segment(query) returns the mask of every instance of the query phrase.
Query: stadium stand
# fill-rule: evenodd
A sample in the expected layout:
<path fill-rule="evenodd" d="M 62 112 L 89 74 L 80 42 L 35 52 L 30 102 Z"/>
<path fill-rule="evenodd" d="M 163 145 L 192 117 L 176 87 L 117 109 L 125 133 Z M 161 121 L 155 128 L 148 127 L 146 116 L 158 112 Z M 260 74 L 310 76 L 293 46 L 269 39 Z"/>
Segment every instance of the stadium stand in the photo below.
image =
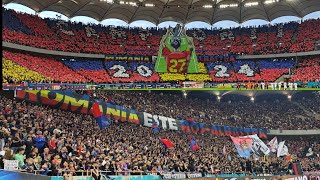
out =
<path fill-rule="evenodd" d="M 81 23 L 73 23 L 60 20 L 46 19 L 42 19 L 38 16 L 25 14 L 17 13 L 12 10 L 7 10 L 3 8 L 3 40 L 9 42 L 52 50 L 57 50 L 71 52 L 77 52 L 102 54 L 117 54 L 140 55 L 157 55 L 160 38 L 165 34 L 165 30 L 153 28 L 144 30 L 140 28 L 106 27 L 99 25 L 85 25 Z M 255 28 L 242 28 L 215 30 L 196 29 L 192 30 L 188 30 L 187 34 L 194 38 L 198 56 L 206 55 L 211 57 L 225 55 L 222 51 L 228 51 L 230 55 L 237 54 L 272 54 L 294 52 L 303 52 L 315 50 L 315 45 L 319 39 L 320 30 L 312 27 L 320 26 L 320 19 L 315 20 L 308 20 L 301 23 L 293 22 L 271 26 L 262 26 Z"/>
<path fill-rule="evenodd" d="M 53 59 L 38 57 L 20 53 L 15 53 L 3 52 L 3 57 L 23 67 L 36 72 L 57 82 L 87 82 L 86 78 L 65 66 L 64 66 L 62 62 L 57 61 Z"/>
<path fill-rule="evenodd" d="M 162 130 L 157 134 L 153 133 L 153 129 L 133 124 L 116 122 L 111 118 L 112 124 L 106 129 L 99 129 L 93 116 L 60 110 L 43 105 L 35 104 L 12 98 L 12 96 L 1 92 L 0 103 L 1 113 L 0 117 L 1 127 L 1 151 L 4 155 L 0 156 L 0 168 L 3 168 L 3 159 L 10 160 L 19 160 L 19 169 L 32 173 L 37 170 L 38 174 L 54 176 L 81 175 L 81 171 L 91 171 L 94 165 L 100 170 L 108 171 L 109 175 L 116 174 L 127 175 L 155 173 L 160 174 L 171 172 L 199 172 L 203 175 L 210 174 L 290 174 L 290 163 L 298 160 L 301 164 L 303 171 L 320 171 L 320 165 L 319 155 L 320 151 L 319 141 L 318 137 L 278 137 L 279 141 L 284 139 L 291 156 L 277 157 L 273 152 L 268 158 L 260 157 L 258 161 L 253 158 L 247 159 L 239 158 L 230 138 L 226 137 L 219 137 L 209 138 L 200 134 L 194 136 L 200 149 L 196 151 L 190 150 L 189 137 L 177 132 Z M 310 124 L 316 120 L 294 119 L 294 113 L 303 116 L 308 116 L 295 102 L 306 108 L 312 107 L 319 112 L 319 95 L 315 92 L 301 92 L 294 96 L 295 103 L 276 101 L 276 97 L 267 96 L 268 103 L 260 102 L 255 105 L 248 101 L 242 101 L 241 97 L 236 97 L 239 101 L 235 103 L 221 102 L 221 104 L 214 104 L 208 103 L 195 95 L 190 95 L 190 98 L 183 99 L 179 93 L 167 92 L 152 92 L 138 91 L 129 93 L 124 91 L 86 91 L 77 93 L 85 93 L 95 98 L 111 100 L 116 104 L 140 110 L 146 110 L 151 113 L 155 112 L 170 117 L 195 117 L 195 121 L 201 122 L 206 121 L 215 122 L 221 124 L 231 124 L 259 126 L 289 129 L 305 129 L 320 128 L 319 124 Z M 166 150 L 159 141 L 158 137 L 170 139 L 175 145 L 174 150 Z M 241 117 L 239 121 L 232 123 L 227 117 L 235 114 Z M 313 156 L 306 156 L 306 148 L 312 148 Z M 267 121 L 261 116 L 270 116 L 274 121 Z M 206 112 L 204 117 L 199 116 L 199 110 Z"/>
<path fill-rule="evenodd" d="M 3 52 L 8 62 L 12 61 L 25 68 L 36 72 L 45 77 L 42 81 L 58 82 L 95 83 L 140 82 L 164 82 L 197 81 L 226 83 L 231 82 L 274 82 L 283 75 L 292 75 L 291 81 L 305 82 L 319 82 L 319 57 L 317 56 L 295 59 L 288 58 L 253 60 L 236 60 L 236 55 L 285 53 L 296 52 L 305 52 L 315 50 L 315 44 L 319 39 L 319 29 L 311 27 L 319 26 L 320 20 L 308 20 L 301 23 L 293 22 L 271 26 L 265 26 L 216 30 L 200 29 L 192 29 L 187 31 L 188 36 L 193 37 L 199 62 L 200 74 L 186 74 L 160 73 L 154 72 L 154 62 L 133 62 L 129 60 L 121 61 L 113 60 L 108 61 L 85 59 L 81 59 L 61 61 L 61 57 L 44 58 L 36 55 L 22 53 L 18 55 L 8 50 Z M 18 13 L 12 10 L 3 9 L 3 41 L 51 50 L 81 53 L 104 54 L 116 56 L 124 55 L 128 56 L 132 55 L 150 57 L 157 54 L 160 40 L 166 29 L 151 28 L 147 29 L 117 27 L 97 25 L 85 25 L 81 23 L 74 23 L 53 19 L 42 19 L 35 15 Z M 31 61 L 23 61 L 19 56 L 28 57 Z M 3 82 L 13 82 L 13 76 Z M 25 77 L 24 79 L 31 82 L 38 78 L 29 79 Z M 39 68 L 33 64 L 39 62 Z"/>
<path fill-rule="evenodd" d="M 40 82 L 48 82 L 48 78 L 34 71 L 30 70 L 11 61 L 3 58 L 2 61 L 2 68 L 3 82 L 6 83 L 14 83 L 21 82 L 26 81 L 24 82 L 30 81 L 35 83 Z"/>
<path fill-rule="evenodd" d="M 320 80 L 320 59 L 318 58 L 316 59 L 307 59 L 304 61 L 298 64 L 298 68 L 297 68 L 292 72 L 294 73 L 293 80 L 296 81 L 307 82 L 314 81 L 319 82 Z"/>

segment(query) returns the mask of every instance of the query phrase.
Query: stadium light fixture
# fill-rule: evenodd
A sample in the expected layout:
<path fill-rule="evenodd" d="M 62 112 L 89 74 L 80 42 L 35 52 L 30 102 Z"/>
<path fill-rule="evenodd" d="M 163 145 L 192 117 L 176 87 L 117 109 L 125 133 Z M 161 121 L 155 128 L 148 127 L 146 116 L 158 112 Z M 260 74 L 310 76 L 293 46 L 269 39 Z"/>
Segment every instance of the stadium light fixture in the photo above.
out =
<path fill-rule="evenodd" d="M 219 7 L 223 9 L 223 8 L 234 7 L 238 7 L 238 4 L 221 4 Z"/>
<path fill-rule="evenodd" d="M 203 8 L 212 8 L 214 6 L 210 5 L 203 5 Z"/>
<path fill-rule="evenodd" d="M 146 7 L 154 7 L 156 5 L 149 3 L 145 4 Z"/>
<path fill-rule="evenodd" d="M 108 4 L 113 4 L 114 2 L 114 0 L 101 0 L 99 1 L 110 3 Z"/>
<path fill-rule="evenodd" d="M 260 4 L 257 2 L 251 2 L 249 3 L 245 3 L 244 6 L 247 7 L 256 6 Z"/>
<path fill-rule="evenodd" d="M 263 3 L 268 4 L 270 4 L 275 3 L 280 1 L 278 0 L 267 0 Z"/>
<path fill-rule="evenodd" d="M 131 2 L 119 1 L 119 4 L 124 5 L 138 6 L 137 5 L 137 3 L 133 2 Z"/>

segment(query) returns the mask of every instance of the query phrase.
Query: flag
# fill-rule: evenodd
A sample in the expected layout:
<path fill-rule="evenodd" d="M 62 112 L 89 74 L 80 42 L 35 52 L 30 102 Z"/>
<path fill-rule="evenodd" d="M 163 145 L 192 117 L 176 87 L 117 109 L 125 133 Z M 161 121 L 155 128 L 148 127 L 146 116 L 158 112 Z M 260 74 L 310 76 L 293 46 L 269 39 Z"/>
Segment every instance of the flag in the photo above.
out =
<path fill-rule="evenodd" d="M 99 103 L 97 102 L 96 101 L 93 105 L 93 113 L 97 123 L 98 123 L 98 124 L 100 128 L 100 129 L 104 129 L 105 128 L 111 124 L 108 118 L 102 114 L 101 110 L 100 112 Z"/>
<path fill-rule="evenodd" d="M 267 144 L 269 145 L 272 152 L 277 152 L 278 144 L 277 137 L 275 137 Z"/>
<path fill-rule="evenodd" d="M 301 166 L 299 162 L 295 163 L 293 163 L 292 166 L 293 170 L 295 175 L 302 175 L 303 173 Z"/>
<path fill-rule="evenodd" d="M 285 144 L 284 146 L 285 141 L 283 141 L 279 143 L 277 151 L 277 157 L 284 156 L 288 154 L 288 148 Z"/>
<path fill-rule="evenodd" d="M 160 141 L 164 144 L 167 149 L 169 149 L 175 146 L 174 145 L 169 139 L 160 139 Z"/>
<path fill-rule="evenodd" d="M 160 133 L 159 132 L 159 128 L 157 122 L 154 121 L 152 125 L 153 130 L 154 134 Z"/>
<path fill-rule="evenodd" d="M 226 146 L 224 145 L 222 152 L 223 155 L 226 155 L 227 151 L 226 153 Z"/>
<path fill-rule="evenodd" d="M 311 147 L 307 146 L 306 146 L 304 150 L 304 157 L 312 157 L 314 153 Z"/>
<path fill-rule="evenodd" d="M 255 135 L 243 136 L 246 137 L 251 138 L 252 140 L 252 150 L 254 154 L 260 157 L 260 156 L 267 155 L 270 153 L 270 149 L 268 147 L 257 135 L 258 134 L 253 134 Z"/>
<path fill-rule="evenodd" d="M 250 154 L 252 149 L 252 139 L 249 137 L 239 137 L 237 138 L 230 136 L 237 150 L 240 157 L 247 158 L 247 159 L 250 158 Z"/>
<path fill-rule="evenodd" d="M 197 143 L 194 139 L 195 138 L 191 138 L 190 143 L 190 147 L 192 150 L 193 151 L 199 150 L 200 148 Z"/>

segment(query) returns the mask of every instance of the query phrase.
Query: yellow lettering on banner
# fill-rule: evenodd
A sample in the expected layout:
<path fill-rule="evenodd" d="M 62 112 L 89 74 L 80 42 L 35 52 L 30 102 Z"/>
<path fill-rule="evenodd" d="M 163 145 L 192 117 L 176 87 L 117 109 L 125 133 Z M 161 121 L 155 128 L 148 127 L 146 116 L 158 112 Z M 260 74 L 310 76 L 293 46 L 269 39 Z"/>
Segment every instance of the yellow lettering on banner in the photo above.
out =
<path fill-rule="evenodd" d="M 139 116 L 135 113 L 130 113 L 128 120 L 128 122 L 136 124 L 140 124 L 138 117 Z"/>
<path fill-rule="evenodd" d="M 127 118 L 126 120 L 127 117 L 127 115 L 126 111 L 121 111 L 121 120 L 122 122 L 126 122 Z"/>
<path fill-rule="evenodd" d="M 58 101 L 56 102 L 61 102 L 63 99 L 64 95 L 54 92 L 47 90 L 41 90 L 40 92 L 40 96 L 43 97 L 53 100 Z M 53 98 L 53 96 L 55 93 L 55 98 Z"/>
<path fill-rule="evenodd" d="M 106 56 L 105 59 L 106 60 L 114 60 L 114 57 L 110 56 Z"/>
<path fill-rule="evenodd" d="M 113 108 L 107 107 L 107 114 L 106 112 L 108 118 L 110 118 L 112 115 L 115 120 L 120 120 L 120 114 L 121 110 Z"/>
<path fill-rule="evenodd" d="M 64 102 L 65 104 L 69 104 L 70 102 L 71 106 L 79 107 L 83 105 L 84 108 L 88 108 L 89 101 L 85 100 L 80 100 L 78 101 L 74 98 L 69 96 L 65 96 Z"/>
<path fill-rule="evenodd" d="M 145 61 L 149 61 L 150 60 L 149 57 L 145 57 L 144 60 Z"/>
<path fill-rule="evenodd" d="M 124 60 L 124 61 L 128 59 L 127 57 L 117 57 L 117 60 Z"/>
<path fill-rule="evenodd" d="M 131 57 L 128 57 L 128 60 L 131 61 L 133 60 L 133 57 L 129 56 Z"/>
<path fill-rule="evenodd" d="M 134 57 L 135 62 L 136 61 L 140 61 L 141 58 L 139 57 Z"/>

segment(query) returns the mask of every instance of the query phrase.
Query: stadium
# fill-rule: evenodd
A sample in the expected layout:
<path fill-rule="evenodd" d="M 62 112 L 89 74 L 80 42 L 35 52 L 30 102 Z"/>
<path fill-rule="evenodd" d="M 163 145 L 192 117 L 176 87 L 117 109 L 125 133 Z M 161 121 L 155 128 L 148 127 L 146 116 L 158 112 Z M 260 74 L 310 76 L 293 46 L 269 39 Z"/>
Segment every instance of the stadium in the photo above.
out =
<path fill-rule="evenodd" d="M 320 18 L 320 0 L 2 0 L 2 89 L 0 93 L 0 180 L 145 180 L 175 179 L 258 180 L 320 180 Z M 230 21 L 239 25 L 233 27 L 226 26 Z M 116 23 L 107 25 L 102 22 L 111 20 Z M 17 7 L 29 8 L 28 14 Z M 45 18 L 44 13 L 52 14 Z M 291 20 L 278 22 L 287 18 Z"/>

